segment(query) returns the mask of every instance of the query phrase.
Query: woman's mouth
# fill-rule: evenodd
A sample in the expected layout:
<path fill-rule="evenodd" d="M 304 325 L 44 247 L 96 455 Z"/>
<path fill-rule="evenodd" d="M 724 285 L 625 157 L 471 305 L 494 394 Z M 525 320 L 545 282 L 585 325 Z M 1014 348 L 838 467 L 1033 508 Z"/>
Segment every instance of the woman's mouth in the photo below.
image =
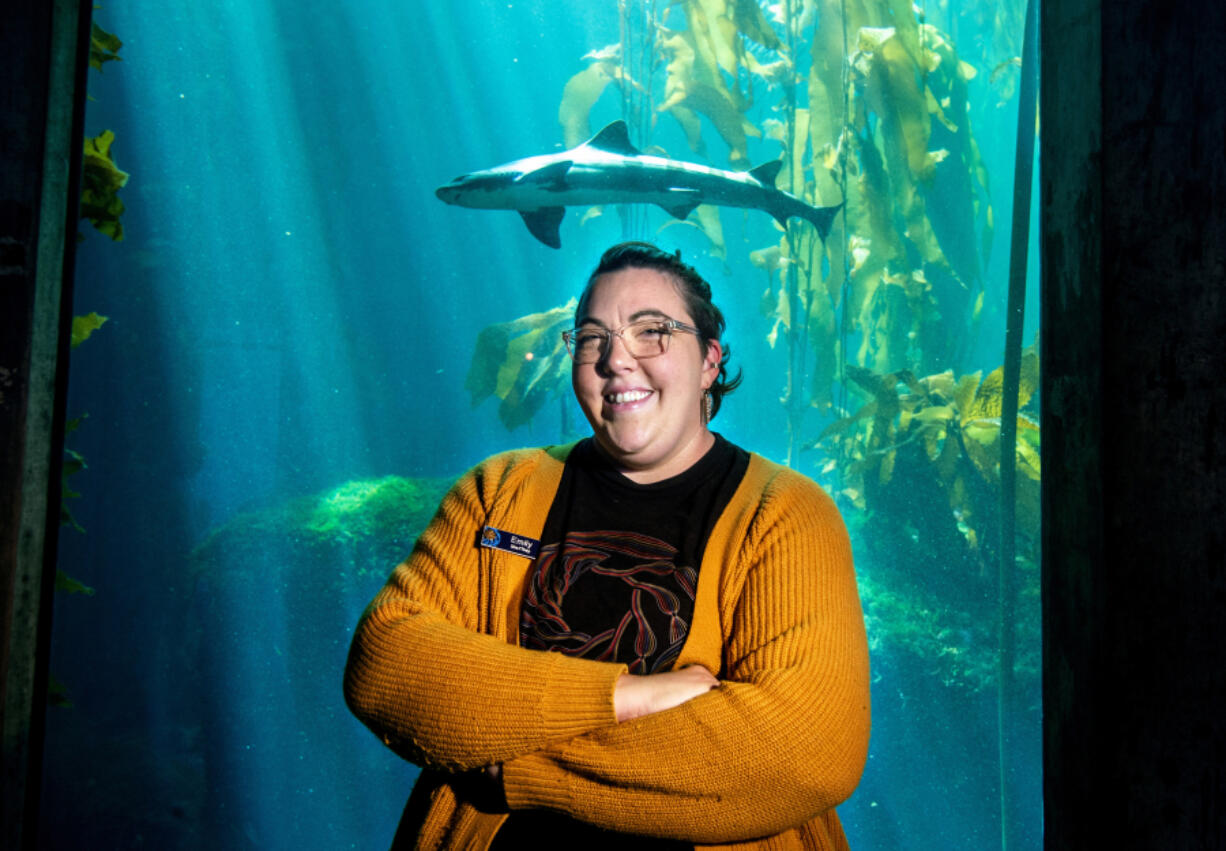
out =
<path fill-rule="evenodd" d="M 651 395 L 651 391 L 643 390 L 632 390 L 607 394 L 603 397 L 606 403 L 614 405 L 629 404 L 641 401 L 647 398 Z"/>

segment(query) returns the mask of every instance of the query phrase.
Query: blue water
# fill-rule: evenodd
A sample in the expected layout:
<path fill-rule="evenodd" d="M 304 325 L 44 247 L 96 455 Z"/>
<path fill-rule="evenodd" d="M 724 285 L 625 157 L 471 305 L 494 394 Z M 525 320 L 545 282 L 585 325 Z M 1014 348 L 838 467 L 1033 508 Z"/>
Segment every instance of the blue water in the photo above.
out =
<path fill-rule="evenodd" d="M 74 480 L 74 514 L 86 531 L 61 536 L 61 567 L 97 592 L 57 598 L 52 673 L 67 686 L 73 707 L 49 710 L 43 834 L 45 848 L 383 848 L 388 844 L 416 769 L 398 760 L 346 712 L 340 697 L 340 670 L 352 625 L 379 577 L 339 589 L 326 570 L 305 571 L 271 543 L 252 558 L 236 551 L 229 571 L 203 576 L 191 569 L 193 551 L 227 523 L 354 480 L 385 476 L 452 476 L 499 449 L 558 441 L 562 402 L 514 433 L 502 428 L 492 400 L 472 407 L 464 383 L 477 333 L 488 325 L 559 306 L 577 292 L 600 251 L 624 235 L 613 211 L 580 226 L 581 211 L 568 211 L 557 252 L 535 241 L 516 214 L 444 206 L 433 189 L 458 174 L 562 146 L 557 114 L 562 88 L 588 52 L 618 41 L 617 4 L 524 2 L 217 2 L 168 6 L 116 0 L 95 11 L 95 21 L 124 40 L 122 60 L 90 74 L 87 132 L 115 131 L 115 162 L 133 176 L 124 191 L 126 241 L 115 244 L 86 227 L 77 268 L 75 312 L 106 314 L 110 321 L 72 356 L 69 416 L 89 415 L 70 441 L 90 466 Z M 873 747 L 864 782 L 841 812 L 854 849 L 983 849 L 999 843 L 995 695 L 955 704 L 932 677 L 875 658 Z M 782 349 L 770 349 L 758 302 L 766 281 L 746 253 L 779 240 L 768 215 L 725 211 L 726 262 L 709 256 L 706 239 L 689 227 L 671 226 L 658 237 L 706 273 L 729 320 L 727 339 L 747 377 L 715 424 L 729 439 L 777 460 L 787 453 Z M 973 121 L 991 181 L 997 235 L 984 271 L 984 322 L 959 372 L 1000 364 L 1017 100 L 999 104 L 987 68 L 971 84 Z M 1017 756 L 1011 781 L 1024 828 L 1021 847 L 1038 848 L 1041 832 L 1037 695 L 1016 721 Z M 694 159 L 671 120 L 662 118 L 656 138 L 674 157 Z M 608 91 L 593 112 L 593 129 L 620 116 L 619 103 Z M 1032 254 L 1027 343 L 1037 322 L 1037 251 Z M 777 143 L 752 140 L 749 159 L 756 164 L 779 156 Z M 712 166 L 728 167 L 725 146 L 707 129 Z M 958 35 L 968 43 L 990 37 L 967 16 Z M 755 116 L 765 118 L 775 97 L 762 91 Z M 670 219 L 653 211 L 648 236 Z"/>

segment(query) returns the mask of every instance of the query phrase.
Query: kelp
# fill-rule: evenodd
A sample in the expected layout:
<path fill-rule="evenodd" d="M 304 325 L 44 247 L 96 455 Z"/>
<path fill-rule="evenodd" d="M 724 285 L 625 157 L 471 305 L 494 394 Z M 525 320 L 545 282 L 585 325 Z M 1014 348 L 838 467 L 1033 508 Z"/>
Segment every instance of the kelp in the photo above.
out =
<path fill-rule="evenodd" d="M 747 165 L 747 139 L 761 137 L 761 131 L 745 114 L 753 105 L 752 79 L 774 80 L 788 65 L 785 59 L 763 64 L 746 49 L 745 38 L 768 50 L 778 50 L 782 44 L 758 5 L 750 0 L 688 0 L 678 5 L 688 25 L 684 30 L 669 29 L 649 13 L 642 27 L 649 32 L 650 59 L 631 68 L 620 44 L 589 52 L 583 59 L 591 64 L 567 80 L 558 113 L 566 146 L 577 144 L 590 136 L 590 111 L 610 83 L 617 82 L 628 100 L 623 117 L 634 130 L 641 147 L 647 148 L 641 134 L 649 130 L 627 104 L 632 92 L 645 94 L 655 113 L 671 115 L 679 123 L 692 150 L 700 156 L 708 155 L 700 119 L 705 118 L 728 146 L 730 163 Z M 652 97 L 655 72 L 664 67 L 662 98 Z"/>
<path fill-rule="evenodd" d="M 95 589 L 71 577 L 63 571 L 57 568 L 54 582 L 55 590 L 69 594 L 83 594 L 87 596 L 92 596 L 96 593 Z"/>
<path fill-rule="evenodd" d="M 863 543 L 874 555 L 872 577 L 862 578 L 866 615 L 871 635 L 895 649 L 905 649 L 948 684 L 979 690 L 997 681 L 996 559 L 1001 546 L 999 517 L 1001 493 L 1000 454 L 1003 368 L 958 376 L 951 370 L 918 379 L 908 370 L 882 374 L 849 365 L 848 376 L 866 401 L 855 413 L 831 424 L 812 448 L 826 452 L 825 471 L 838 471 L 843 484 L 836 495 L 860 522 Z M 1040 369 L 1034 346 L 1024 353 L 1018 393 L 1016 468 L 1016 581 L 1022 604 L 1015 625 L 1022 650 L 1013 667 L 1016 676 L 1032 684 L 1037 676 L 1040 494 L 1040 431 L 1032 412 L 1024 409 L 1034 403 Z"/>
<path fill-rule="evenodd" d="M 875 511 L 874 501 L 898 486 L 910 487 L 922 476 L 926 492 L 940 494 L 976 562 L 991 563 L 981 545 L 996 534 L 988 519 L 996 516 L 996 498 L 1000 484 L 1000 448 L 1003 366 L 983 377 L 977 372 L 955 378 L 952 369 L 917 380 L 908 370 L 883 375 L 850 365 L 847 374 L 868 400 L 857 412 L 828 426 L 812 448 L 824 448 L 832 458 L 842 458 L 843 498 L 862 510 Z M 1035 556 L 1039 530 L 1039 484 L 1041 477 L 1039 430 L 1035 417 L 1024 410 L 1037 390 L 1039 375 L 1038 356 L 1033 346 L 1023 354 L 1018 399 L 1016 466 L 1019 475 L 1017 495 L 1018 533 Z M 908 471 L 905 482 L 895 480 L 902 458 Z"/>
<path fill-rule="evenodd" d="M 72 320 L 70 347 L 74 349 L 84 342 L 107 321 L 108 317 L 100 315 L 94 312 L 81 316 L 74 316 Z"/>
<path fill-rule="evenodd" d="M 123 44 L 121 40 L 113 34 L 106 32 L 96 23 L 91 23 L 91 38 L 89 52 L 89 63 L 90 67 L 101 72 L 105 63 L 111 61 L 120 61 L 121 57 L 117 55 Z"/>
<path fill-rule="evenodd" d="M 124 210 L 123 202 L 117 193 L 128 181 L 130 175 L 117 167 L 111 155 L 111 147 L 115 137 L 112 131 L 107 130 L 96 137 L 85 139 L 80 207 L 80 217 L 88 219 L 95 228 L 115 241 L 123 240 L 123 227 L 120 217 Z"/>
<path fill-rule="evenodd" d="M 116 192 L 127 183 L 129 175 L 117 168 L 109 152 L 115 135 L 108 130 L 94 138 L 85 138 L 80 209 L 80 218 L 88 218 L 96 228 L 116 241 L 123 240 L 123 229 L 119 218 L 125 207 Z M 68 500 L 81 497 L 69 485 L 69 478 L 87 468 L 84 456 L 65 446 L 62 464 L 61 525 L 67 525 L 80 532 L 85 532 L 71 512 Z M 123 45 L 119 39 L 93 22 L 89 58 L 90 66 L 100 71 L 105 62 L 120 60 L 116 53 Z M 87 340 L 108 321 L 108 317 L 92 312 L 71 319 L 70 348 L 75 349 Z M 85 418 L 84 414 L 66 422 L 66 436 L 78 429 Z"/>
<path fill-rule="evenodd" d="M 680 5 L 688 27 L 662 40 L 662 48 L 669 59 L 666 70 L 665 99 L 656 110 L 670 113 L 681 124 L 691 148 L 696 154 L 705 155 L 706 147 L 700 134 L 697 116 L 705 116 L 729 148 L 729 161 L 734 165 L 748 166 L 747 138 L 760 138 L 762 132 L 744 115 L 754 104 L 753 78 L 772 79 L 787 65 L 784 60 L 764 65 L 746 48 L 747 39 L 768 50 L 781 50 L 782 43 L 757 3 L 747 0 L 688 0 Z"/>
<path fill-rule="evenodd" d="M 85 458 L 78 452 L 70 448 L 65 447 L 61 470 L 61 502 L 60 525 L 69 527 L 78 532 L 84 533 L 84 529 L 75 518 L 69 506 L 69 500 L 79 499 L 81 495 L 70 486 L 70 478 L 88 467 Z M 80 420 L 79 418 L 71 422 L 67 431 L 72 431 Z"/>
<path fill-rule="evenodd" d="M 565 148 L 573 148 L 593 136 L 590 117 L 591 109 L 604 93 L 610 83 L 616 81 L 630 85 L 636 85 L 626 74 L 620 63 L 621 55 L 620 45 L 614 44 L 600 50 L 588 53 L 582 58 L 590 63 L 587 67 L 570 78 L 565 85 L 557 117 L 562 128 Z"/>
<path fill-rule="evenodd" d="M 564 393 L 570 373 L 570 361 L 560 335 L 573 324 L 577 300 L 573 298 L 566 304 L 547 311 L 488 326 L 479 333 L 465 384 L 474 407 L 491 396 L 500 399 L 499 418 L 509 431 L 529 422 L 547 401 Z"/>
<path fill-rule="evenodd" d="M 746 94 L 734 86 L 729 86 L 720 72 L 716 51 L 711 50 L 712 41 L 699 38 L 691 29 L 663 38 L 662 48 L 669 57 L 666 73 L 665 99 L 657 109 L 671 114 L 681 126 L 692 150 L 703 157 L 708 152 L 701 133 L 700 115 L 705 116 L 729 148 L 729 160 L 734 165 L 748 166 L 748 138 L 760 136 L 760 131 L 745 119 L 744 114 L 751 102 Z"/>
<path fill-rule="evenodd" d="M 885 347 L 893 340 L 889 334 L 862 341 L 860 365 L 885 371 L 909 366 L 926 372 L 956 365 L 957 355 L 949 341 L 969 338 L 976 317 L 972 308 L 981 289 L 982 256 L 990 240 L 992 217 L 985 171 L 970 127 L 965 82 L 975 71 L 959 60 L 949 39 L 930 24 L 913 27 L 861 27 L 855 52 L 849 59 L 851 109 L 848 131 L 853 134 L 860 175 L 847 202 L 853 231 L 871 237 L 870 252 L 879 254 L 865 278 L 853 279 L 853 298 L 861 311 L 880 283 L 879 274 L 924 285 L 926 297 L 918 299 L 912 287 L 909 312 L 898 312 L 890 325 L 906 325 L 915 342 L 910 352 Z"/>
<path fill-rule="evenodd" d="M 107 129 L 97 137 L 85 139 L 83 159 L 79 217 L 88 219 L 100 231 L 115 241 L 123 240 L 123 228 L 119 218 L 125 208 L 117 193 L 127 182 L 129 175 L 117 168 L 109 152 L 115 135 Z M 85 456 L 65 445 L 61 465 L 61 489 L 60 524 L 81 533 L 86 532 L 71 511 L 70 500 L 80 499 L 81 494 L 71 486 L 70 479 L 87 468 Z M 117 54 L 123 43 L 116 36 L 103 30 L 97 23 L 92 23 L 88 59 L 90 67 L 101 72 L 105 63 L 122 59 Z M 109 318 L 94 312 L 72 318 L 70 333 L 70 348 L 75 349 L 91 337 Z M 62 593 L 94 596 L 95 590 L 57 568 L 55 579 L 55 590 Z M 49 705 L 65 708 L 72 706 L 67 687 L 53 676 L 49 676 L 47 699 Z M 65 422 L 65 438 L 77 430 L 88 415 L 83 414 Z"/>
<path fill-rule="evenodd" d="M 125 207 L 117 193 L 128 181 L 129 175 L 117 167 L 110 152 L 115 137 L 112 131 L 106 130 L 96 137 L 85 139 L 80 200 L 80 217 L 89 220 L 94 227 L 115 241 L 123 240 L 123 228 L 119 218 Z M 121 61 L 118 52 L 124 44 L 118 37 L 104 30 L 96 22 L 92 22 L 88 61 L 91 68 L 102 72 L 106 62 Z"/>
<path fill-rule="evenodd" d="M 658 229 L 660 233 L 671 227 L 678 226 L 690 227 L 699 231 L 707 238 L 709 253 L 714 257 L 721 259 L 726 259 L 727 251 L 718 207 L 713 205 L 700 205 L 691 213 L 689 218 L 682 220 L 675 218 L 667 222 Z"/>

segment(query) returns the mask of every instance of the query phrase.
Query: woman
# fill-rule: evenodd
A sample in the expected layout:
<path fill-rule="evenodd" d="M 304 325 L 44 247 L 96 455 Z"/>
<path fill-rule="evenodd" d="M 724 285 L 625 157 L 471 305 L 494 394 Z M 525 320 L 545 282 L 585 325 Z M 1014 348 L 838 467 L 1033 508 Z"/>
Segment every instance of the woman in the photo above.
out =
<path fill-rule="evenodd" d="M 507 452 L 480 463 L 453 487 L 411 554 L 369 606 L 355 633 L 345 677 L 345 694 L 352 711 L 397 753 L 425 767 L 405 810 L 394 847 L 462 848 L 683 847 L 745 843 L 744 848 L 847 848 L 834 808 L 852 792 L 864 767 L 869 731 L 868 649 L 845 528 L 830 498 L 809 479 L 730 444 L 707 427 L 739 379 L 727 380 L 722 314 L 711 302 L 709 286 L 690 266 L 646 243 L 625 243 L 606 251 L 577 304 L 576 329 L 564 335 L 573 362 L 572 387 L 594 435 L 571 446 Z"/>

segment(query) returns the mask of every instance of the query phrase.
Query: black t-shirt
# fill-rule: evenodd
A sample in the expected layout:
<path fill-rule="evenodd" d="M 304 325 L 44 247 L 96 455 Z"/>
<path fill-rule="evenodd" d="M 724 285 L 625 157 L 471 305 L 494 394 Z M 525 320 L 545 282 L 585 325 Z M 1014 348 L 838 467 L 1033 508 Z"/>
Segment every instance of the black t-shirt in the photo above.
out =
<path fill-rule="evenodd" d="M 749 454 L 717 435 L 713 445 L 696 464 L 673 478 L 649 484 L 637 484 L 618 472 L 590 439 L 580 442 L 568 458 L 542 534 L 542 548 L 534 566 L 521 610 L 520 645 L 628 665 L 631 673 L 647 674 L 671 669 L 688 635 L 699 569 L 708 536 L 747 469 Z"/>
<path fill-rule="evenodd" d="M 590 438 L 579 443 L 569 455 L 542 534 L 542 547 L 532 571 L 521 610 L 520 642 L 523 647 L 627 664 L 631 673 L 647 674 L 671 669 L 690 631 L 699 568 L 709 535 L 747 470 L 750 455 L 716 434 L 714 446 L 695 464 L 674 478 L 645 485 L 635 483 L 618 472 Z M 687 844 L 603 831 L 557 813 L 519 810 L 510 815 L 491 847 L 498 849 L 533 845 L 546 848 L 622 848 L 629 839 L 639 851 L 683 847 Z"/>

